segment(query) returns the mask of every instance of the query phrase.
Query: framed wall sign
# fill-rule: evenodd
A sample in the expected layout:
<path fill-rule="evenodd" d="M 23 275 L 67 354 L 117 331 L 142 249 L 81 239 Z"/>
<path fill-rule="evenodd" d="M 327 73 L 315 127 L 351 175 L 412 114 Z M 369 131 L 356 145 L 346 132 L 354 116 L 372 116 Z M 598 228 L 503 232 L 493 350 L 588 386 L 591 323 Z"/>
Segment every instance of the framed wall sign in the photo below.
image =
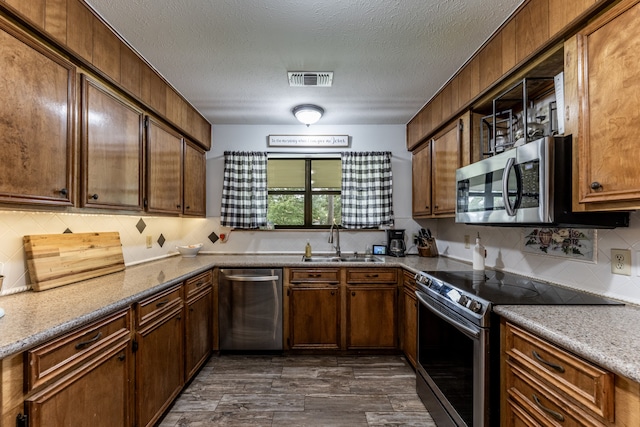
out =
<path fill-rule="evenodd" d="M 268 146 L 271 147 L 349 147 L 349 135 L 268 135 Z"/>

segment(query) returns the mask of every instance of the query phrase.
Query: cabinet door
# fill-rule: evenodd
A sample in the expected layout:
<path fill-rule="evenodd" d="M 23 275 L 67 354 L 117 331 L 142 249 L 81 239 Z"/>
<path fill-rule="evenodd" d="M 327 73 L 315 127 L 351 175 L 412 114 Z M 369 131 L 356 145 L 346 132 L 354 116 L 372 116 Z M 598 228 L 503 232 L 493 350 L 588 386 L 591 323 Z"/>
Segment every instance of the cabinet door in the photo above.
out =
<path fill-rule="evenodd" d="M 578 86 L 580 113 L 582 128 L 578 136 L 579 164 L 579 197 L 581 203 L 595 203 L 602 208 L 616 207 L 615 202 L 626 202 L 629 207 L 637 208 L 640 204 L 640 176 L 638 169 L 637 124 L 640 120 L 640 81 L 637 77 L 637 70 L 640 65 L 640 38 L 637 29 L 640 25 L 640 4 L 636 1 L 623 1 L 585 29 L 578 33 Z"/>
<path fill-rule="evenodd" d="M 147 211 L 157 213 L 171 213 L 178 214 L 182 212 L 182 145 L 183 141 L 181 136 L 167 127 L 151 119 L 147 119 Z"/>
<path fill-rule="evenodd" d="M 183 308 L 181 307 L 136 332 L 138 348 L 136 355 L 136 426 L 152 426 L 180 392 L 184 383 L 184 362 L 183 317 Z"/>
<path fill-rule="evenodd" d="M 397 287 L 393 285 L 356 285 L 347 287 L 347 349 L 371 348 L 392 349 L 397 347 L 397 309 Z"/>
<path fill-rule="evenodd" d="M 432 157 L 432 185 L 433 215 L 450 214 L 455 213 L 456 193 L 456 181 L 455 176 L 456 170 L 460 165 L 460 130 L 457 119 L 445 132 L 433 140 Z"/>
<path fill-rule="evenodd" d="M 206 157 L 205 152 L 190 141 L 185 141 L 184 148 L 184 193 L 183 214 L 189 216 L 200 216 L 204 217 L 206 213 Z"/>
<path fill-rule="evenodd" d="M 412 209 L 414 217 L 418 217 L 431 215 L 431 146 L 432 144 L 430 140 L 420 150 L 413 153 L 412 158 Z"/>
<path fill-rule="evenodd" d="M 25 402 L 30 427 L 87 426 L 98 427 L 130 426 L 130 403 L 132 396 L 130 388 L 132 383 L 130 342 L 128 340 L 119 346 L 115 346 L 98 357 L 55 383 L 36 393 Z"/>
<path fill-rule="evenodd" d="M 187 300 L 186 315 L 186 347 L 185 352 L 186 372 L 187 380 L 189 380 L 204 363 L 210 354 L 212 347 L 212 316 L 213 312 L 212 301 L 212 288 L 209 286 L 203 291 Z"/>
<path fill-rule="evenodd" d="M 340 348 L 340 290 L 337 286 L 303 287 L 293 286 L 288 291 L 290 320 L 289 321 L 290 329 L 289 348 L 294 349 L 325 349 L 334 350 Z"/>
<path fill-rule="evenodd" d="M 403 289 L 403 305 L 404 309 L 403 316 L 403 351 L 408 360 L 414 367 L 416 366 L 417 348 L 417 299 L 415 295 L 415 291 L 411 287 L 405 286 Z"/>
<path fill-rule="evenodd" d="M 73 124 L 75 96 L 75 69 L 72 64 L 39 47 L 34 42 L 1 23 L 0 28 L 0 68 L 3 74 L 0 84 L 2 99 L 0 103 L 0 151 L 3 159 L 0 171 L 0 202 L 25 203 L 68 206 L 72 205 L 74 188 L 72 182 L 73 160 Z"/>
<path fill-rule="evenodd" d="M 142 210 L 143 188 L 142 160 L 143 156 L 143 112 L 114 94 L 97 82 L 83 76 L 83 95 L 82 106 L 83 187 L 81 198 L 81 206 L 105 208 Z"/>

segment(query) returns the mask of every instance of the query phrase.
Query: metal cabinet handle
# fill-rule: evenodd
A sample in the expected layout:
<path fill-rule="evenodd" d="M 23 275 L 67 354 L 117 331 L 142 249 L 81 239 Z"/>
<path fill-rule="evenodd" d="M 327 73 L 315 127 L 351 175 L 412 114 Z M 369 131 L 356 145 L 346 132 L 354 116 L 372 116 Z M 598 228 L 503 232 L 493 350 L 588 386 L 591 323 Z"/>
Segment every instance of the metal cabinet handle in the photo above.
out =
<path fill-rule="evenodd" d="M 331 291 L 331 294 L 332 296 L 335 295 L 335 291 Z"/>
<path fill-rule="evenodd" d="M 161 301 L 157 303 L 156 302 L 156 307 L 161 307 L 167 304 L 169 301 L 170 300 L 166 299 L 162 301 Z"/>
<path fill-rule="evenodd" d="M 102 332 L 98 330 L 98 333 L 92 338 L 86 341 L 81 342 L 75 345 L 75 348 L 79 350 L 84 348 L 94 343 L 99 340 L 102 336 Z"/>
<path fill-rule="evenodd" d="M 365 276 L 365 277 L 370 278 L 377 278 L 380 276 L 377 274 L 368 274 L 366 275 Z"/>
<path fill-rule="evenodd" d="M 124 361 L 126 359 L 126 355 L 123 353 L 122 353 L 118 356 L 118 360 L 120 361 Z"/>
<path fill-rule="evenodd" d="M 590 188 L 593 190 L 598 190 L 602 189 L 602 185 L 599 182 L 595 181 L 591 183 Z"/>
<path fill-rule="evenodd" d="M 67 196 L 68 194 L 68 190 L 66 188 L 62 188 L 59 192 L 62 196 Z"/>
<path fill-rule="evenodd" d="M 308 277 L 311 278 L 320 278 L 321 276 L 321 274 L 308 274 Z"/>
<path fill-rule="evenodd" d="M 354 292 L 353 291 L 351 295 L 354 296 L 357 294 Z"/>
<path fill-rule="evenodd" d="M 99 197 L 97 193 L 93 193 L 95 194 L 89 196 L 90 199 L 97 200 Z"/>
<path fill-rule="evenodd" d="M 537 406 L 542 410 L 554 418 L 558 421 L 563 422 L 565 418 L 564 417 L 563 415 L 559 413 L 544 406 L 539 399 L 535 394 L 532 394 L 532 397 Z"/>
<path fill-rule="evenodd" d="M 564 367 L 548 361 L 544 359 L 534 350 L 532 350 L 532 354 L 535 359 L 544 364 L 561 373 L 564 373 L 565 371 Z"/>

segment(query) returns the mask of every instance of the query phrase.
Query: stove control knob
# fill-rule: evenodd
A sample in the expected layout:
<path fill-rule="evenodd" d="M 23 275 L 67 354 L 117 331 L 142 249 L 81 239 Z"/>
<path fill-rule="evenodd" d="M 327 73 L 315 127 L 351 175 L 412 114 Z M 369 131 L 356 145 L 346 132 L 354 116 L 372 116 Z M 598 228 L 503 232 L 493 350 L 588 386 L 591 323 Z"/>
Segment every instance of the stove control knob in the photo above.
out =
<path fill-rule="evenodd" d="M 482 309 L 482 304 L 479 302 L 475 300 L 470 300 L 468 307 L 471 311 L 475 313 L 479 313 Z"/>
<path fill-rule="evenodd" d="M 458 303 L 461 305 L 465 307 L 466 307 L 469 302 L 469 298 L 467 296 L 463 295 L 459 297 Z"/>

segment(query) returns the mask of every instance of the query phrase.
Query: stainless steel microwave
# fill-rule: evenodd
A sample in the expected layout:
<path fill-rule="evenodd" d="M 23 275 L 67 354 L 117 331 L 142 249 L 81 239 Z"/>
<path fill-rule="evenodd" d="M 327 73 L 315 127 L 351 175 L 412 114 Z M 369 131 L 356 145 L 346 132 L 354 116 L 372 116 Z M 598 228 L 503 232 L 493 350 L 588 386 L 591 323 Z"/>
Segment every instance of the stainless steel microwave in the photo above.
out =
<path fill-rule="evenodd" d="M 541 225 L 592 228 L 627 227 L 629 222 L 629 212 L 573 212 L 571 196 L 572 186 L 572 147 L 571 136 L 566 137 L 545 137 L 456 170 L 457 201 L 456 206 L 456 222 L 493 225 L 512 226 Z"/>

